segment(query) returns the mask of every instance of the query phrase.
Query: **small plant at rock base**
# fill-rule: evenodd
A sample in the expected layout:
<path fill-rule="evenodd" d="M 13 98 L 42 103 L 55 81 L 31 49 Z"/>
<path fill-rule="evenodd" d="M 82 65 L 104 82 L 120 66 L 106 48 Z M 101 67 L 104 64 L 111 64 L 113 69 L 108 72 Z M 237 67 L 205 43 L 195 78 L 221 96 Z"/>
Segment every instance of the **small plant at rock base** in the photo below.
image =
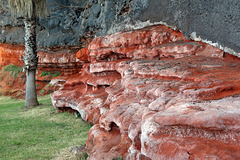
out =
<path fill-rule="evenodd" d="M 39 94 L 42 95 L 44 94 L 45 90 L 46 89 L 43 89 L 39 91 Z"/>
<path fill-rule="evenodd" d="M 47 85 L 46 86 L 47 88 L 52 86 L 51 85 L 50 83 Z"/>
<path fill-rule="evenodd" d="M 53 73 L 51 72 L 47 72 L 43 71 L 41 75 L 40 76 L 40 77 L 45 76 L 52 75 L 54 78 L 60 75 L 62 73 L 60 72 Z"/>
<path fill-rule="evenodd" d="M 3 68 L 3 71 L 16 72 L 20 73 L 22 69 L 22 67 L 19 67 L 11 64 L 6 66 Z"/>
<path fill-rule="evenodd" d="M 88 154 L 86 153 L 82 153 L 81 157 L 77 157 L 78 160 L 87 160 L 88 158 Z"/>
<path fill-rule="evenodd" d="M 15 78 L 16 77 L 21 73 L 22 69 L 22 67 L 19 67 L 11 64 L 6 66 L 2 69 L 3 73 L 9 72 L 11 76 Z"/>
<path fill-rule="evenodd" d="M 113 158 L 113 160 L 123 160 L 123 157 L 122 156 L 118 156 L 120 157 Z"/>
<path fill-rule="evenodd" d="M 52 75 L 52 73 L 43 71 L 40 76 L 41 77 L 49 75 Z"/>
<path fill-rule="evenodd" d="M 62 73 L 60 72 L 56 72 L 58 73 L 54 73 L 53 76 L 54 78 L 60 75 Z"/>

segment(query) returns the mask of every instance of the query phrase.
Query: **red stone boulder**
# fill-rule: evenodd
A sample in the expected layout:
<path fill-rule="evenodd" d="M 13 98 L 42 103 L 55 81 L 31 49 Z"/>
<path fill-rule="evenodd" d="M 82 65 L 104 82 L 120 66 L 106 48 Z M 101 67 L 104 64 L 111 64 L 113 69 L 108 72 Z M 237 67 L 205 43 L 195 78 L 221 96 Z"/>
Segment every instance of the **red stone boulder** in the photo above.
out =
<path fill-rule="evenodd" d="M 188 40 L 179 32 L 162 25 L 158 25 L 132 31 L 112 34 L 102 37 L 95 38 L 84 53 L 88 53 L 90 63 L 84 65 L 79 73 L 67 80 L 63 87 L 51 95 L 53 105 L 60 110 L 72 110 L 80 113 L 83 120 L 91 122 L 93 126 L 89 133 L 86 148 L 91 160 L 100 159 L 112 159 L 116 158 L 146 160 L 173 159 L 229 159 L 236 160 L 240 158 L 240 59 L 202 42 L 196 42 Z"/>

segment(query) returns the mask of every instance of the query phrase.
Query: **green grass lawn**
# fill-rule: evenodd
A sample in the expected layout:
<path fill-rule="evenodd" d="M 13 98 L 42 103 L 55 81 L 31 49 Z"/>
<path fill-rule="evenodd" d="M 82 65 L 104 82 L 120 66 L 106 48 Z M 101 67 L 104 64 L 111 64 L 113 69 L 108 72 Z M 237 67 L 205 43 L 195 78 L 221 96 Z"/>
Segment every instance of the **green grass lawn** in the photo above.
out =
<path fill-rule="evenodd" d="M 39 101 L 41 105 L 35 108 L 29 109 L 24 109 L 24 100 L 11 99 L 8 97 L 0 97 L 0 160 L 20 160 L 53 159 L 60 156 L 63 151 L 67 149 L 67 153 L 73 147 L 83 145 L 87 139 L 87 135 L 91 125 L 72 115 L 68 113 L 57 113 L 57 110 L 52 106 L 50 96 L 39 97 Z"/>

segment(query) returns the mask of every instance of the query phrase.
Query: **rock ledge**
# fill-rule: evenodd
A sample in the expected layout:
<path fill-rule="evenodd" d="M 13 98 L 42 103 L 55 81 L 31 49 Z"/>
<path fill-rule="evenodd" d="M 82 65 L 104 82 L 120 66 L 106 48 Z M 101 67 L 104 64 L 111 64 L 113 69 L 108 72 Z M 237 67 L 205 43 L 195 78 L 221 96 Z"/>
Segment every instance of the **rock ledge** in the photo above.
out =
<path fill-rule="evenodd" d="M 179 32 L 162 25 L 126 32 L 118 33 L 96 38 L 90 43 L 88 47 L 79 51 L 77 56 L 84 64 L 80 72 L 69 79 L 60 90 L 54 92 L 51 97 L 54 106 L 61 110 L 71 110 L 78 111 L 84 120 L 94 124 L 89 133 L 86 148 L 91 159 L 111 159 L 121 156 L 125 159 L 157 160 L 162 159 L 240 159 L 240 153 L 240 60 L 222 51 L 207 44 L 188 40 Z"/>

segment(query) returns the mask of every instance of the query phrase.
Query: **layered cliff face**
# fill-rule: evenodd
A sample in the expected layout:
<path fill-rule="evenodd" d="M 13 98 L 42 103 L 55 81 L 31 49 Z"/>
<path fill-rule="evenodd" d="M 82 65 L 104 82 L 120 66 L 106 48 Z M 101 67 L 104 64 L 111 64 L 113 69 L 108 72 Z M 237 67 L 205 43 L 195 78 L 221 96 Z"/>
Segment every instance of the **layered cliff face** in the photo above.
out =
<path fill-rule="evenodd" d="M 68 76 L 79 72 L 82 65 L 82 63 L 78 61 L 76 57 L 76 52 L 80 49 L 77 47 L 70 47 L 66 48 L 60 47 L 62 48 L 43 48 L 38 51 L 39 61 L 37 73 L 36 78 L 36 84 L 38 94 L 47 94 L 59 88 L 61 84 L 65 82 Z M 24 46 L 15 44 L 16 45 L 2 44 L 0 42 L 0 80 L 1 78 L 0 87 L 0 95 L 6 95 L 11 96 L 19 98 L 24 98 L 25 94 L 25 84 L 26 80 L 25 77 L 25 73 L 21 72 L 20 66 L 22 68 L 24 63 L 23 60 L 24 50 Z M 6 69 L 12 67 L 18 67 L 17 72 L 12 69 Z"/>
<path fill-rule="evenodd" d="M 78 74 L 72 75 L 62 87 L 51 95 L 53 105 L 60 110 L 66 110 L 80 113 L 83 120 L 90 122 L 93 126 L 88 133 L 87 148 L 90 159 L 113 159 L 121 156 L 125 159 L 151 159 L 155 160 L 162 159 L 240 159 L 240 153 L 240 59 L 223 52 L 223 51 L 204 43 L 187 40 L 180 31 L 173 30 L 163 25 L 159 25 L 133 31 L 117 33 L 94 39 L 87 48 L 80 50 L 77 54 L 79 61 L 85 63 Z"/>

